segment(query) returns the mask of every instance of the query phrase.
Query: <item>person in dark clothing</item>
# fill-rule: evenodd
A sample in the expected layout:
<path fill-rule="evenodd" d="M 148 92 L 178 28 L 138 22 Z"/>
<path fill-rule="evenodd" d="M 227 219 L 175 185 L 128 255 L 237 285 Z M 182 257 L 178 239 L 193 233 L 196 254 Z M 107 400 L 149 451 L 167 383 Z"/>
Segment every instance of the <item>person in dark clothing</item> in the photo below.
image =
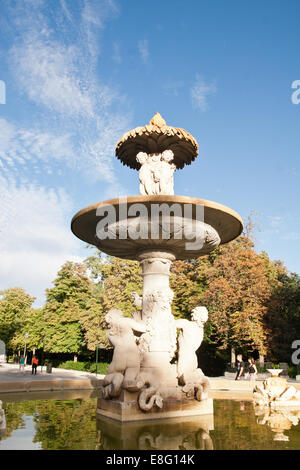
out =
<path fill-rule="evenodd" d="M 240 379 L 244 372 L 245 366 L 245 365 L 243 361 L 242 355 L 238 355 L 237 358 L 236 366 L 237 372 L 235 379 L 236 380 L 240 380 Z"/>
<path fill-rule="evenodd" d="M 38 363 L 39 362 L 37 357 L 35 356 L 33 356 L 32 361 L 32 374 L 34 373 L 36 375 Z"/>
<path fill-rule="evenodd" d="M 251 381 L 255 381 L 258 373 L 254 358 L 252 357 L 251 356 L 248 360 L 249 364 L 248 373 L 249 371 L 249 380 Z"/>

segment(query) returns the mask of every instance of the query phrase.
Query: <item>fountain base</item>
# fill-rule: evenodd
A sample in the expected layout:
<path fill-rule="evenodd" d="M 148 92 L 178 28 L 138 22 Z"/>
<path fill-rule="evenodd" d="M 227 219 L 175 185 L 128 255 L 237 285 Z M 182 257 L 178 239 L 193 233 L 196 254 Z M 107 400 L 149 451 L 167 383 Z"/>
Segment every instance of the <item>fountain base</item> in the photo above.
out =
<path fill-rule="evenodd" d="M 122 391 L 121 395 L 117 398 L 110 399 L 98 398 L 97 407 L 97 414 L 100 418 L 103 416 L 121 422 L 153 420 L 204 415 L 213 415 L 213 399 L 210 398 L 199 401 L 187 398 L 182 398 L 181 387 L 175 387 L 171 390 L 161 390 L 160 392 L 163 397 L 163 409 L 153 406 L 150 411 L 145 411 L 141 410 L 138 404 L 138 392 L 134 392 Z"/>

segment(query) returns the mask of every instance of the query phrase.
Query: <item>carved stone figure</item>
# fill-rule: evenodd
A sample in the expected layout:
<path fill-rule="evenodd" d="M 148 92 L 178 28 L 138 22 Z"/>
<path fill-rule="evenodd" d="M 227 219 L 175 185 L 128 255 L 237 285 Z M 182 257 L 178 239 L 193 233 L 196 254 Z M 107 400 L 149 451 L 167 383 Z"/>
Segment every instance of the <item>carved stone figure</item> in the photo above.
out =
<path fill-rule="evenodd" d="M 293 403 L 298 402 L 298 406 L 300 406 L 300 391 L 297 391 L 294 386 L 290 385 L 290 387 L 285 379 L 280 377 L 272 377 L 265 380 L 262 385 L 256 385 L 253 390 L 253 398 L 255 403 L 259 406 L 269 406 L 273 407 L 280 406 L 283 402 L 287 402 L 292 401 Z"/>
<path fill-rule="evenodd" d="M 148 160 L 151 170 L 151 176 L 154 184 L 153 187 L 153 194 L 156 195 L 160 194 L 160 187 L 161 171 L 161 167 L 160 163 L 161 159 L 161 154 L 157 153 L 159 154 L 153 154 L 148 156 Z"/>
<path fill-rule="evenodd" d="M 137 162 L 141 165 L 139 172 L 139 179 L 140 183 L 139 188 L 141 196 L 142 195 L 150 195 L 155 194 L 155 184 L 153 179 L 152 170 L 147 153 L 143 152 L 139 152 L 136 158 Z"/>
<path fill-rule="evenodd" d="M 160 172 L 159 185 L 159 194 L 166 195 L 174 195 L 174 183 L 173 176 L 176 169 L 176 165 L 170 162 L 173 160 L 174 156 L 173 152 L 170 150 L 165 150 L 161 156 Z"/>
<path fill-rule="evenodd" d="M 105 317 L 108 327 L 107 337 L 109 341 L 114 348 L 113 358 L 103 382 L 103 398 L 115 397 L 119 395 L 122 387 L 132 391 L 139 390 L 140 386 L 135 382 L 140 371 L 140 364 L 141 360 L 140 353 L 136 340 L 138 338 L 134 335 L 134 331 L 141 333 L 146 332 L 145 327 L 142 322 L 139 322 L 131 318 L 124 317 L 122 310 L 111 309 Z"/>
<path fill-rule="evenodd" d="M 171 306 L 173 298 L 173 291 L 169 288 L 161 288 L 146 292 L 143 296 L 143 319 L 146 329 L 146 333 L 141 336 L 140 347 L 143 352 L 150 351 L 164 351 L 168 352 L 170 361 L 173 357 L 176 349 L 176 332 L 175 321 L 171 310 Z M 164 331 L 164 336 L 162 339 L 161 330 L 162 328 Z"/>
<path fill-rule="evenodd" d="M 144 411 L 150 411 L 155 404 L 158 408 L 163 408 L 163 399 L 158 390 L 159 386 L 153 374 L 149 373 L 141 372 L 138 377 L 138 382 L 140 386 L 141 382 L 143 384 L 141 388 L 143 388 L 140 393 L 138 399 L 138 404 L 140 408 Z"/>
<path fill-rule="evenodd" d="M 189 398 L 194 396 L 198 401 L 207 398 L 207 391 L 209 387 L 209 381 L 198 367 L 198 361 L 196 353 L 202 343 L 203 335 L 204 325 L 208 318 L 208 313 L 206 307 L 196 307 L 192 312 L 192 321 L 184 319 L 176 320 L 176 327 L 180 329 L 180 332 L 178 342 L 178 365 L 177 372 L 179 383 L 184 386 L 183 390 Z"/>
<path fill-rule="evenodd" d="M 170 150 L 165 150 L 164 152 L 156 154 L 148 155 L 144 152 L 138 152 L 136 159 L 141 166 L 139 172 L 139 176 L 140 184 L 139 188 L 142 195 L 174 195 L 174 188 L 173 175 L 176 168 L 175 164 L 170 162 L 174 159 L 174 153 Z"/>

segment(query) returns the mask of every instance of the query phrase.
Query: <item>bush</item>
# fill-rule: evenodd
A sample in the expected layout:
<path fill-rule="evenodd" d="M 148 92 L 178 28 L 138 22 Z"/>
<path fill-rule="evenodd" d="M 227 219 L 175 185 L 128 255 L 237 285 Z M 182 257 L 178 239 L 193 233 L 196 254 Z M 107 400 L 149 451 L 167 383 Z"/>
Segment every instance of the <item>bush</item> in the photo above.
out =
<path fill-rule="evenodd" d="M 63 369 L 80 371 L 94 373 L 96 372 L 96 363 L 94 362 L 82 362 L 67 361 L 60 363 L 58 367 Z M 101 374 L 106 374 L 108 367 L 109 363 L 98 363 L 98 373 Z"/>
<path fill-rule="evenodd" d="M 295 366 L 288 366 L 288 376 L 291 378 L 296 378 L 297 372 L 297 367 Z"/>

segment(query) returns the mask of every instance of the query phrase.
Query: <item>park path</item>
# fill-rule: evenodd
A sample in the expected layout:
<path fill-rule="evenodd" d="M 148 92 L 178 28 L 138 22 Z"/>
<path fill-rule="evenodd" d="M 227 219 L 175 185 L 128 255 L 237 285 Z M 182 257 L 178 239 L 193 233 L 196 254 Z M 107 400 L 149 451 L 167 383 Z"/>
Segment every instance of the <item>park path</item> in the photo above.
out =
<path fill-rule="evenodd" d="M 87 390 L 88 389 L 98 389 L 100 386 L 100 380 L 104 377 L 101 375 L 95 376 L 97 375 L 87 372 L 75 371 L 56 368 L 52 368 L 52 373 L 47 373 L 45 367 L 38 366 L 38 370 L 36 375 L 32 375 L 30 365 L 25 366 L 25 370 L 24 373 L 20 372 L 18 365 L 14 364 L 0 363 L 0 393 L 17 392 L 44 391 L 43 390 L 53 391 L 77 389 Z"/>

